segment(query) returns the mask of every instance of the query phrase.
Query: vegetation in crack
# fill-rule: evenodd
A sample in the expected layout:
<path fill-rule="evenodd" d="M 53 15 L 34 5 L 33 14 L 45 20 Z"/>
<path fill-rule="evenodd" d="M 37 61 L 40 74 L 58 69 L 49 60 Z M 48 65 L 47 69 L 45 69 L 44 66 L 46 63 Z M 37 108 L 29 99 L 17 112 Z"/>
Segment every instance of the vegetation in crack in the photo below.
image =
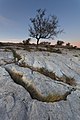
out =
<path fill-rule="evenodd" d="M 52 79 L 63 82 L 69 85 L 74 86 L 76 85 L 76 82 L 74 78 L 66 76 L 66 75 L 61 76 L 63 77 L 58 77 L 56 74 L 51 71 L 46 70 L 48 69 L 43 68 L 39 68 L 38 71 L 39 72 L 45 75 L 46 76 L 50 77 Z"/>
<path fill-rule="evenodd" d="M 19 72 L 14 68 L 13 69 L 5 68 L 8 73 L 9 73 L 11 77 L 14 81 L 16 83 L 24 87 L 29 93 L 32 99 L 36 99 L 43 102 L 56 102 L 62 100 L 66 100 L 68 95 L 72 93 L 70 92 L 73 90 L 68 91 L 64 94 L 63 95 L 57 94 L 53 93 L 55 94 L 50 94 L 47 96 L 42 95 L 41 93 L 31 81 L 26 78 L 23 74 Z"/>
<path fill-rule="evenodd" d="M 63 75 L 60 79 L 62 80 L 60 81 L 66 82 L 64 83 L 68 84 L 72 86 L 76 86 L 77 85 L 75 79 L 71 77 L 69 77 L 65 75 Z"/>
<path fill-rule="evenodd" d="M 22 67 L 26 67 L 32 70 L 33 71 L 39 72 L 40 73 L 46 76 L 51 78 L 52 79 L 57 80 L 55 81 L 60 81 L 72 86 L 76 86 L 76 82 L 74 78 L 69 77 L 64 74 L 63 75 L 62 77 L 58 77 L 56 74 L 51 71 L 49 71 L 43 67 L 41 68 L 35 68 L 32 66 L 26 65 L 26 63 L 24 61 L 25 58 L 23 58 L 17 53 L 16 52 L 14 49 L 10 48 L 7 49 L 10 49 L 12 52 L 14 57 L 14 61 L 19 63 L 17 64 Z M 16 61 L 16 59 L 17 59 L 17 60 Z"/>
<path fill-rule="evenodd" d="M 14 49 L 11 49 L 11 50 L 13 54 L 14 60 L 16 63 L 16 59 L 19 60 L 21 59 L 21 56 L 19 54 L 18 55 Z"/>
<path fill-rule="evenodd" d="M 26 65 L 24 61 L 23 63 L 18 66 L 25 67 L 26 67 L 32 70 L 33 71 L 39 72 L 40 73 L 48 77 L 57 81 L 60 81 L 67 84 L 72 86 L 76 86 L 76 82 L 74 78 L 70 77 L 69 77 L 64 74 L 63 75 L 62 77 L 58 77 L 56 74 L 51 71 L 49 71 L 43 67 L 41 68 L 35 68 L 32 66 Z"/>
<path fill-rule="evenodd" d="M 15 52 L 17 51 L 10 47 L 5 48 L 8 50 L 11 50 L 13 54 L 14 60 L 14 62 L 19 61 L 21 58 L 21 56 Z"/>

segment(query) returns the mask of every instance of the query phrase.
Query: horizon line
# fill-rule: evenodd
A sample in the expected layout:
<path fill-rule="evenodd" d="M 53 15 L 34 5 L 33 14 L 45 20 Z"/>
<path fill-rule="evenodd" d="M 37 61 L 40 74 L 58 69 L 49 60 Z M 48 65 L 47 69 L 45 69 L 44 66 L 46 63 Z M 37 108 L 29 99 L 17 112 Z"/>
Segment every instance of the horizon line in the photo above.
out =
<path fill-rule="evenodd" d="M 27 39 L 9 39 L 11 38 L 7 39 L 0 40 L 0 42 L 7 43 L 19 43 L 24 42 L 22 41 Z M 78 41 L 69 41 L 59 40 L 64 42 L 64 45 L 66 45 L 66 43 L 70 43 L 71 45 L 76 46 L 80 48 L 80 42 Z M 45 41 L 49 42 L 50 41 L 52 45 L 55 45 L 56 44 L 58 40 L 42 40 L 42 39 L 39 41 Z M 31 43 L 35 43 L 36 45 L 36 39 L 32 38 L 34 39 L 31 39 Z"/>

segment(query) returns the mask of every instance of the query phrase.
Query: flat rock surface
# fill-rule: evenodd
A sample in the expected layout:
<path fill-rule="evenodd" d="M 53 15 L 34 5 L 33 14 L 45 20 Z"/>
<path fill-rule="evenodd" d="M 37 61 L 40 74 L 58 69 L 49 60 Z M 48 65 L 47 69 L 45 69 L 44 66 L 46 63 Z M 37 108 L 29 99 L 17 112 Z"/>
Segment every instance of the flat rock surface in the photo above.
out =
<path fill-rule="evenodd" d="M 73 51 L 75 50 L 71 51 L 67 51 L 67 54 L 64 50 L 63 54 L 52 53 L 48 52 L 50 53 L 46 52 L 27 52 L 22 50 L 21 52 L 20 50 L 16 52 L 21 55 L 22 55 L 22 59 L 23 58 L 25 63 L 30 66 L 32 66 L 36 68 L 42 68 L 42 67 L 50 71 L 54 72 L 57 76 L 62 77 L 60 76 L 66 75 L 66 76 L 74 78 L 76 81 L 76 82 L 80 82 L 80 55 L 79 53 L 80 51 Z"/>
<path fill-rule="evenodd" d="M 20 55 L 22 59 L 20 59 L 20 60 L 13 63 L 11 62 L 14 62 L 14 59 L 12 51 L 10 50 L 0 49 L 0 120 L 80 120 L 80 51 L 78 50 L 74 50 L 68 51 L 70 50 L 64 49 L 62 52 L 62 54 L 46 52 L 38 52 L 40 51 L 34 52 L 29 52 L 25 50 L 19 50 L 15 49 L 16 53 Z M 7 70 L 7 69 L 11 70 L 15 69 L 18 72 L 22 74 L 26 78 L 25 81 L 27 80 L 35 86 L 36 90 L 37 90 L 44 96 L 53 95 L 57 94 L 62 95 L 74 88 L 69 95 L 68 95 L 66 100 L 62 100 L 55 102 L 46 102 L 38 101 L 37 99 L 33 99 L 28 91 L 23 86 L 16 83 L 11 76 Z M 31 69 L 32 67 L 35 68 L 44 68 L 48 70 L 48 71 L 52 71 L 54 73 L 59 77 L 62 77 L 64 74 L 69 77 L 74 77 L 75 80 L 77 84 L 76 86 L 69 85 L 63 82 L 52 79 L 49 77 L 43 74 L 42 74 L 38 71 L 33 70 Z M 19 65 L 20 61 L 21 60 L 23 64 L 24 62 L 26 66 L 26 67 L 24 66 L 22 67 Z M 27 66 L 27 64 L 28 65 L 28 69 Z M 31 68 L 29 68 L 30 65 Z"/>
<path fill-rule="evenodd" d="M 13 62 L 14 56 L 13 58 L 13 53 L 9 50 L 5 48 L 6 49 L 0 49 L 0 65 L 5 65 L 5 64 Z"/>

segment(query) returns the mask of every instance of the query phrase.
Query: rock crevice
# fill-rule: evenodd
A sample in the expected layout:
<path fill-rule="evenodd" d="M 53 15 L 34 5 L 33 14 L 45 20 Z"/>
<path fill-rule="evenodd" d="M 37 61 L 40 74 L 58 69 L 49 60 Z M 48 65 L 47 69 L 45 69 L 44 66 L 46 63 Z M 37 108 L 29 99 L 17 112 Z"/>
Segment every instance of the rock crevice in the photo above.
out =
<path fill-rule="evenodd" d="M 24 87 L 29 93 L 32 99 L 35 99 L 39 101 L 46 102 L 55 102 L 63 100 L 67 100 L 67 95 L 68 97 L 69 93 L 70 95 L 73 90 L 72 89 L 68 91 L 64 94 L 62 95 L 57 94 L 53 93 L 55 94 L 50 94 L 46 96 L 42 95 L 41 93 L 35 86 L 32 82 L 29 81 L 31 80 L 29 80 L 21 73 L 14 68 L 12 70 L 8 68 L 5 68 L 6 70 L 14 81 L 16 83 Z"/>

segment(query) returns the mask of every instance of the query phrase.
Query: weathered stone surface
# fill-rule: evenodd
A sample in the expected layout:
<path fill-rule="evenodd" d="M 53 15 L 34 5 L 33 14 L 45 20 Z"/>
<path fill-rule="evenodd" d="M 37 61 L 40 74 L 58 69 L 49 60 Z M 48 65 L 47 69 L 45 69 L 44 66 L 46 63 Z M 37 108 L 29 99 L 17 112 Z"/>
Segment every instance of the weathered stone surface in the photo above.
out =
<path fill-rule="evenodd" d="M 9 50 L 5 48 L 6 49 L 0 49 L 0 65 L 4 65 L 4 64 L 13 62 L 14 56 L 13 58 L 13 53 Z"/>
<path fill-rule="evenodd" d="M 68 95 L 68 100 L 66 101 L 62 101 L 54 103 L 50 103 L 46 104 L 48 103 L 44 103 L 37 101 L 33 101 L 29 106 L 28 113 L 29 111 L 29 120 L 33 120 L 31 119 L 36 120 L 36 119 L 39 120 L 79 120 L 80 118 L 80 97 L 79 99 L 80 95 L 80 91 L 77 91 L 73 92 L 69 97 Z"/>
<path fill-rule="evenodd" d="M 60 54 L 55 53 L 41 52 L 28 52 L 21 50 L 23 51 L 18 51 L 16 52 L 22 56 L 23 59 L 24 57 L 24 63 L 25 61 L 26 65 L 32 66 L 36 68 L 41 68 L 43 67 L 48 70 L 54 72 L 57 76 L 62 77 L 64 75 L 68 76 L 69 77 L 74 78 L 79 85 L 80 83 L 80 61 L 79 50 L 77 54 L 77 50 L 75 53 L 73 49 L 72 53 L 71 50 L 69 54 L 69 50 L 66 55 L 66 53 Z M 75 55 L 77 55 L 78 53 L 78 57 L 75 57 Z"/>
<path fill-rule="evenodd" d="M 9 62 L 12 62 L 13 58 L 13 55 L 11 51 L 5 52 L 4 53 L 4 49 L 0 50 L 0 61 L 2 61 L 0 68 L 0 120 L 80 120 L 80 60 L 79 51 L 78 53 L 75 51 L 74 50 L 69 52 L 69 51 L 64 50 L 62 54 L 53 53 L 43 52 L 29 52 L 22 50 L 17 50 L 17 53 L 21 55 L 22 59 L 22 61 L 26 63 L 26 64 L 35 68 L 39 68 L 43 67 L 50 71 L 55 72 L 55 73 L 58 77 L 62 77 L 63 75 L 64 74 L 69 77 L 74 77 L 77 83 L 77 86 L 72 86 L 67 84 L 60 81 L 55 81 L 55 79 L 51 79 L 51 78 L 44 75 L 36 71 L 34 71 L 26 67 L 20 67 L 16 61 L 16 63 L 17 65 L 10 63 L 9 64 L 6 62 L 4 63 L 5 60 Z M 49 102 L 49 103 L 36 100 L 31 98 L 29 91 L 28 91 L 22 86 L 14 82 L 10 75 L 7 71 L 7 69 L 11 70 L 16 69 L 16 71 L 22 73 L 25 78 L 25 82 L 26 80 L 26 79 L 32 83 L 37 90 L 39 90 L 42 95 L 46 96 L 50 94 L 54 94 L 54 93 L 62 95 L 73 88 L 76 88 L 67 96 L 67 100 L 63 100 L 55 102 Z M 78 57 L 74 57 L 77 53 Z"/>
<path fill-rule="evenodd" d="M 9 75 L 6 71 L 5 69 L 0 67 L 0 120 L 25 120 L 25 119 L 27 116 L 27 111 L 25 106 L 25 102 L 26 100 L 26 104 L 27 106 L 27 102 L 31 100 L 31 98 L 29 94 L 22 86 L 18 85 L 15 83 L 13 81 Z"/>
<path fill-rule="evenodd" d="M 33 71 L 28 68 L 20 67 L 14 64 L 10 64 L 5 66 L 7 67 L 5 68 L 8 68 L 12 70 L 12 69 L 16 68 L 16 70 L 24 74 L 26 78 L 27 79 L 34 84 L 37 89 L 44 95 L 46 95 L 53 94 L 53 95 L 57 93 L 57 94 L 60 93 L 58 94 L 63 94 L 67 91 L 69 91 L 72 87 L 64 83 L 57 81 L 54 80 L 49 78 L 50 77 L 47 77 L 39 73 L 34 71 L 32 72 Z"/>

